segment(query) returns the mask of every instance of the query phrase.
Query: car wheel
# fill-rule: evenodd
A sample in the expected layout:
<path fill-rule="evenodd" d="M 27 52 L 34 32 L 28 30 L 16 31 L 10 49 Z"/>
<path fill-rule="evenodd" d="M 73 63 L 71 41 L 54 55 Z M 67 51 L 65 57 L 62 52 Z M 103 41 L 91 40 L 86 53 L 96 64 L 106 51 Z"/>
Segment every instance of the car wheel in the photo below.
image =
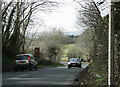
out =
<path fill-rule="evenodd" d="M 68 66 L 68 68 L 71 68 L 71 66 Z"/>
<path fill-rule="evenodd" d="M 32 66 L 30 66 L 30 71 L 32 71 Z"/>
<path fill-rule="evenodd" d="M 81 64 L 80 63 L 79 68 L 82 68 Z"/>
<path fill-rule="evenodd" d="M 35 70 L 37 71 L 38 69 L 36 66 Z"/>
<path fill-rule="evenodd" d="M 22 71 L 24 71 L 23 67 L 21 70 Z"/>
<path fill-rule="evenodd" d="M 19 71 L 15 68 L 15 70 L 14 68 L 15 72 Z"/>

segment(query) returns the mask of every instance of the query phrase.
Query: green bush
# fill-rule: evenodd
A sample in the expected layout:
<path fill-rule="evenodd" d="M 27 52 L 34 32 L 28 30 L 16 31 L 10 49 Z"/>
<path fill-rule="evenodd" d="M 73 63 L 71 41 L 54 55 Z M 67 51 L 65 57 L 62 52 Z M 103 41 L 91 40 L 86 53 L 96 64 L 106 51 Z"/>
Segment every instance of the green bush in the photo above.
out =
<path fill-rule="evenodd" d="M 59 63 L 46 59 L 39 59 L 38 61 L 38 65 L 42 65 L 46 66 L 47 65 L 59 65 Z"/>

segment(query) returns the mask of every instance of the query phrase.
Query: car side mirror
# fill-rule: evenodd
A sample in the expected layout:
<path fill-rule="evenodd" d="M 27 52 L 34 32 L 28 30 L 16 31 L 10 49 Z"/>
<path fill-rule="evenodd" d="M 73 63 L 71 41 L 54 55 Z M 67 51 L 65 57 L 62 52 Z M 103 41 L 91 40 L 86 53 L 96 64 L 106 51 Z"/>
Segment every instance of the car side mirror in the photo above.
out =
<path fill-rule="evenodd" d="M 34 60 L 37 61 L 36 57 Z"/>
<path fill-rule="evenodd" d="M 83 61 L 83 59 L 80 60 Z"/>

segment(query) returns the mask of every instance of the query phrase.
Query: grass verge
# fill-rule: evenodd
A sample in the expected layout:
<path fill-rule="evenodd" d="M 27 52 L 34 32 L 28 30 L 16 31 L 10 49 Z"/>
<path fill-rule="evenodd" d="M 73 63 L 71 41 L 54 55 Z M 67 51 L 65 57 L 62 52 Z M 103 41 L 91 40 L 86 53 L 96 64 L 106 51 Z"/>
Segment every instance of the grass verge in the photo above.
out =
<path fill-rule="evenodd" d="M 75 78 L 73 83 L 73 87 L 79 86 L 77 87 L 81 86 L 80 87 L 84 86 L 83 87 L 85 86 L 88 87 L 86 86 L 91 87 L 106 87 L 107 85 L 106 81 L 107 83 L 107 79 L 98 74 L 97 75 L 95 71 L 91 71 L 91 67 L 92 69 L 93 67 L 94 66 L 90 65 L 88 67 L 79 72 Z"/>
<path fill-rule="evenodd" d="M 66 66 L 61 64 L 59 65 L 38 65 L 38 68 L 48 68 L 55 67 L 59 67 Z"/>

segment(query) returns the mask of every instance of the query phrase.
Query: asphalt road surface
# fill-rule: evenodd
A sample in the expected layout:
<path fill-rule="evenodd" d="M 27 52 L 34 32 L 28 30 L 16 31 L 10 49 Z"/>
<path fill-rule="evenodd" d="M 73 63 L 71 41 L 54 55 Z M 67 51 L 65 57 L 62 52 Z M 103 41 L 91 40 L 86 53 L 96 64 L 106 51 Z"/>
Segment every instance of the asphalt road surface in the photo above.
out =
<path fill-rule="evenodd" d="M 88 63 L 82 63 L 82 67 L 84 68 L 73 67 L 71 68 L 67 68 L 67 67 L 67 63 L 63 62 L 62 62 L 65 66 L 66 64 L 66 66 L 53 68 L 41 68 L 37 70 L 39 71 L 32 70 L 34 71 L 29 71 L 29 68 L 27 71 L 27 69 L 22 72 L 23 71 L 13 72 L 15 71 L 8 72 L 4 72 L 2 75 L 2 83 L 3 87 L 10 87 L 8 86 L 12 87 L 14 86 L 23 87 L 23 84 L 26 87 L 26 86 L 30 87 L 28 86 L 32 85 L 36 86 L 34 85 L 41 87 L 40 85 L 47 85 L 45 86 L 52 85 L 71 85 L 73 81 L 75 76 L 76 76 L 76 74 L 82 70 L 87 66 L 88 66 Z"/>

